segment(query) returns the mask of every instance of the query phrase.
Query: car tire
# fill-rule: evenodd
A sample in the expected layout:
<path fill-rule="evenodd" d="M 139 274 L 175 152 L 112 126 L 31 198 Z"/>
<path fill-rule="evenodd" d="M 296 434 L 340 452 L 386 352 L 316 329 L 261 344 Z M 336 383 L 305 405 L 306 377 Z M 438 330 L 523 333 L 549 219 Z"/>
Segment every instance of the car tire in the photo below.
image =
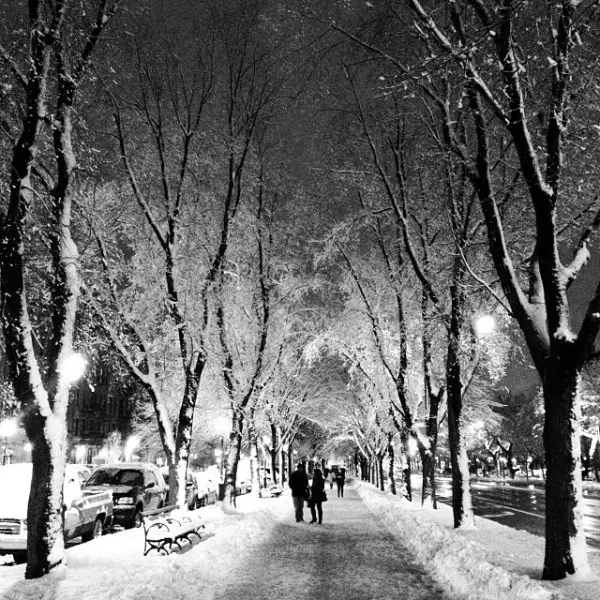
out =
<path fill-rule="evenodd" d="M 25 552 L 15 552 L 14 554 L 13 552 L 13 557 L 14 563 L 18 565 L 27 563 L 27 553 Z"/>
<path fill-rule="evenodd" d="M 142 510 L 139 506 L 134 513 L 132 528 L 140 528 L 142 525 L 143 518 L 142 514 Z"/>
<path fill-rule="evenodd" d="M 103 521 L 101 517 L 99 517 L 95 520 L 94 525 L 92 530 L 82 535 L 82 541 L 87 542 L 102 536 L 103 532 Z"/>

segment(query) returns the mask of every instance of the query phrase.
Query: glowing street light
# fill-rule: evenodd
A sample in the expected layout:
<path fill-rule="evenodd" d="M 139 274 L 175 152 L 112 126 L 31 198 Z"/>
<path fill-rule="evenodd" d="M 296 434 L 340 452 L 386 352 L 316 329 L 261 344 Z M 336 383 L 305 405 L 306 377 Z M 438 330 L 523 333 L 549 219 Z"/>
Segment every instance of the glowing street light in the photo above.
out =
<path fill-rule="evenodd" d="M 125 461 L 128 462 L 132 460 L 133 454 L 135 450 L 139 447 L 140 442 L 139 437 L 135 435 L 131 435 L 127 440 L 124 450 Z"/>
<path fill-rule="evenodd" d="M 86 458 L 87 452 L 87 447 L 84 445 L 77 445 L 75 450 L 76 460 L 77 463 L 83 463 L 85 458 Z"/>
<path fill-rule="evenodd" d="M 78 353 L 72 353 L 62 364 L 60 367 L 60 374 L 66 379 L 68 383 L 73 383 L 82 377 L 85 372 L 87 366 L 87 362 L 82 354 Z"/>
<path fill-rule="evenodd" d="M 495 328 L 495 320 L 493 316 L 489 315 L 484 315 L 475 319 L 474 323 L 474 327 L 475 331 L 478 336 L 484 336 L 490 334 Z"/>
<path fill-rule="evenodd" d="M 413 457 L 417 454 L 418 450 L 418 444 L 416 440 L 412 437 L 410 437 L 408 441 L 408 448 L 409 454 L 412 458 Z"/>

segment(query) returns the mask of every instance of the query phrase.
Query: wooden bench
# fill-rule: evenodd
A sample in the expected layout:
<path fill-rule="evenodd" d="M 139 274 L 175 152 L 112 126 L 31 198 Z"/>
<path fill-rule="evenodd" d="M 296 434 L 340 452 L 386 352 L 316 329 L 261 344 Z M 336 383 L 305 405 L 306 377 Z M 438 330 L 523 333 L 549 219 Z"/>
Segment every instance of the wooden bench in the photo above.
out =
<path fill-rule="evenodd" d="M 182 542 L 186 540 L 189 544 L 193 544 L 193 536 L 201 539 L 200 530 L 205 527 L 199 517 L 187 514 L 176 505 L 172 505 L 161 508 L 142 512 L 142 523 L 145 541 L 144 550 L 144 557 L 152 550 L 167 556 L 174 548 L 183 549 Z"/>

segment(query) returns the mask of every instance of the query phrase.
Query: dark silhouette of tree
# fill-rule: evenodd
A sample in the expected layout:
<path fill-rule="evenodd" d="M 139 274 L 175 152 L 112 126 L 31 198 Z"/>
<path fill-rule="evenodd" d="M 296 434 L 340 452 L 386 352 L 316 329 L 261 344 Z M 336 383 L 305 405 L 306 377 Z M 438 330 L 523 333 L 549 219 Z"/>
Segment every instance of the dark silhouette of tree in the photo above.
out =
<path fill-rule="evenodd" d="M 2 323 L 13 388 L 21 410 L 23 423 L 32 447 L 33 474 L 27 514 L 28 529 L 26 578 L 41 577 L 64 561 L 62 492 L 66 458 L 66 413 L 72 380 L 67 372 L 69 360 L 74 354 L 74 328 L 80 292 L 80 281 L 73 209 L 77 191 L 75 182 L 77 137 L 75 111 L 93 55 L 120 2 L 99 0 L 91 14 L 64 1 L 28 0 L 26 7 L 16 6 L 10 20 L 16 26 L 10 47 L 0 43 L 0 58 L 12 78 L 15 94 L 11 110 L 2 113 L 2 130 L 12 143 L 8 190 L 0 216 L 0 250 Z M 38 296 L 42 288 L 45 301 L 45 316 L 40 330 L 29 309 L 32 293 Z M 44 250 L 46 265 L 45 272 L 29 273 L 28 267 L 35 264 L 35 253 Z"/>

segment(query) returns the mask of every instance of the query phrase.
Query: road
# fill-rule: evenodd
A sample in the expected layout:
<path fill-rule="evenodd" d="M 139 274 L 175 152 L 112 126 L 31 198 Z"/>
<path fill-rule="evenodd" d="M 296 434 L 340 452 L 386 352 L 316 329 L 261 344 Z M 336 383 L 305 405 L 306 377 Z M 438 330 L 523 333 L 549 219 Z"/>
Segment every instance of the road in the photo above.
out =
<path fill-rule="evenodd" d="M 509 483 L 472 481 L 471 485 L 474 511 L 476 516 L 487 518 L 514 528 L 528 531 L 534 535 L 544 536 L 545 490 L 541 487 L 532 485 L 514 485 Z M 584 490 L 584 525 L 588 544 L 590 552 L 600 553 L 600 492 L 596 491 Z M 451 478 L 440 478 L 438 482 L 438 499 L 446 504 L 451 504 Z"/>

